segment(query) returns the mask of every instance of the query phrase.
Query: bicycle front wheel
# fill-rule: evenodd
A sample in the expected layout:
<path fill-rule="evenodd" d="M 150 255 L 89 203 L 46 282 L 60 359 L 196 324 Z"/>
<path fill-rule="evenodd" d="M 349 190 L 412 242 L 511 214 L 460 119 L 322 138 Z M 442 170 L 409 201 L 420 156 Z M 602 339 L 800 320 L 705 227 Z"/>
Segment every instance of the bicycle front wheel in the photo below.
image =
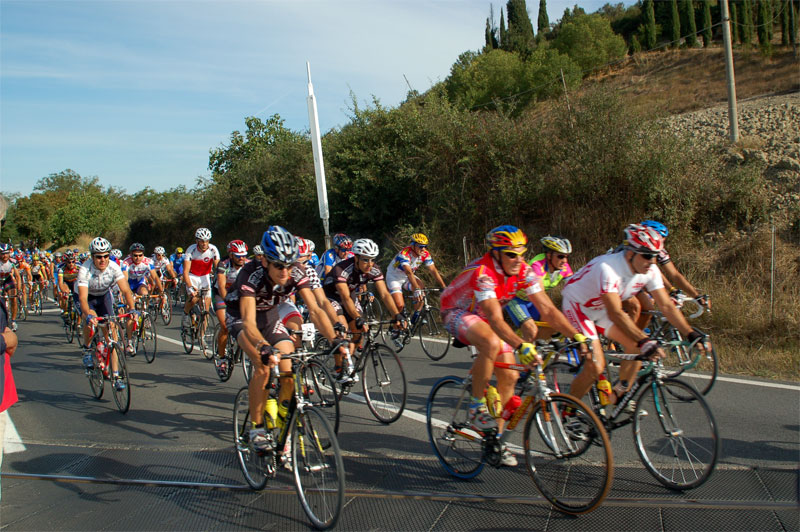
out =
<path fill-rule="evenodd" d="M 396 354 L 389 347 L 382 344 L 373 343 L 366 355 L 362 372 L 362 383 L 364 395 L 368 408 L 379 421 L 386 424 L 394 422 L 401 416 L 405 406 L 407 393 L 407 385 L 402 365 Z"/>
<path fill-rule="evenodd" d="M 291 436 L 292 466 L 296 490 L 302 506 L 315 528 L 322 530 L 334 527 L 342 511 L 345 485 L 345 474 L 342 456 L 337 439 L 330 424 L 323 413 L 316 408 L 313 407 L 294 412 Z"/>
<path fill-rule="evenodd" d="M 171 294 L 168 290 L 166 293 L 165 300 L 161 302 L 160 314 L 164 325 L 167 326 L 171 323 L 172 315 L 172 298 Z"/>
<path fill-rule="evenodd" d="M 720 441 L 714 417 L 704 398 L 691 386 L 677 379 L 665 379 L 661 382 L 655 381 L 647 384 L 643 392 L 638 396 L 633 427 L 633 434 L 638 454 L 648 471 L 660 482 L 671 489 L 684 490 L 699 486 L 707 480 L 713 471 L 720 451 Z M 687 401 L 680 397 L 691 397 Z"/>
<path fill-rule="evenodd" d="M 274 471 L 274 453 L 259 454 L 250 446 L 249 433 L 251 426 L 249 412 L 249 397 L 248 386 L 239 389 L 234 402 L 233 417 L 233 433 L 234 445 L 240 467 L 247 483 L 252 489 L 260 490 L 265 487 L 269 477 Z"/>
<path fill-rule="evenodd" d="M 441 318 L 440 310 L 432 306 L 428 311 L 424 311 L 418 319 L 424 320 L 418 325 L 418 333 L 420 342 L 423 350 L 428 357 L 433 360 L 440 360 L 447 354 L 452 339 L 450 334 L 445 328 Z"/>
<path fill-rule="evenodd" d="M 680 375 L 690 380 L 691 384 L 703 395 L 707 395 L 715 383 L 718 371 L 718 359 L 713 344 L 710 352 L 703 353 L 696 348 L 691 350 L 685 345 L 671 346 L 665 350 L 667 356 L 660 361 L 667 371 L 667 377 L 676 377 Z M 673 330 L 674 339 L 678 340 L 682 339 L 677 330 Z M 684 396 L 680 399 L 689 399 L 690 397 Z M 676 389 L 670 391 L 681 392 Z"/>
<path fill-rule="evenodd" d="M 43 311 L 42 306 L 43 303 L 41 291 L 37 291 L 35 295 L 34 302 L 34 307 L 36 315 L 41 316 Z"/>
<path fill-rule="evenodd" d="M 181 329 L 180 334 L 183 347 L 186 354 L 191 354 L 194 344 L 194 336 L 192 328 L 183 327 L 182 325 Z"/>
<path fill-rule="evenodd" d="M 18 317 L 21 321 L 25 321 L 27 320 L 28 312 L 27 305 L 22 304 L 22 297 L 18 298 Z"/>
<path fill-rule="evenodd" d="M 209 313 L 204 313 L 202 318 L 198 326 L 198 332 L 199 346 L 206 359 L 212 359 L 214 356 L 214 343 L 215 333 L 217 326 L 213 319 L 211 318 Z"/>
<path fill-rule="evenodd" d="M 75 328 L 73 324 L 73 321 L 70 314 L 67 314 L 67 320 L 65 321 L 63 326 L 67 342 L 72 344 L 74 339 L 75 333 Z"/>
<path fill-rule="evenodd" d="M 152 363 L 155 359 L 157 348 L 157 329 L 155 321 L 151 315 L 146 315 L 142 320 L 142 326 L 139 332 L 140 336 L 141 345 L 143 349 L 145 358 L 148 363 Z"/>
<path fill-rule="evenodd" d="M 253 373 L 253 366 L 251 361 L 248 355 L 237 346 L 237 350 L 240 354 L 241 361 L 241 365 L 243 373 L 245 380 L 249 383 L 252 377 Z"/>
<path fill-rule="evenodd" d="M 116 382 L 112 378 L 112 388 L 114 400 L 120 412 L 124 414 L 129 410 L 131 397 L 130 385 L 125 353 L 118 345 L 114 345 L 112 356 L 117 355 L 119 376 L 125 386 L 118 386 Z"/>
<path fill-rule="evenodd" d="M 87 370 L 87 376 L 89 380 L 90 387 L 94 396 L 98 400 L 102 398 L 104 391 L 104 377 L 103 372 L 100 366 L 100 360 L 97 354 L 95 345 L 93 348 L 92 356 L 94 367 L 91 369 Z"/>
<path fill-rule="evenodd" d="M 461 378 L 450 376 L 441 379 L 435 383 L 428 397 L 426 408 L 426 421 L 429 440 L 438 459 L 447 472 L 451 475 L 463 479 L 469 479 L 478 475 L 484 466 L 482 436 L 471 428 L 469 417 L 470 390 Z"/>
<path fill-rule="evenodd" d="M 552 394 L 543 402 L 537 402 L 527 420 L 524 431 L 524 444 L 526 464 L 534 483 L 542 494 L 556 509 L 569 514 L 582 514 L 596 509 L 606 497 L 611 487 L 613 476 L 613 457 L 608 435 L 594 412 L 582 402 L 568 395 Z"/>
<path fill-rule="evenodd" d="M 330 373 L 320 361 L 312 359 L 305 363 L 300 369 L 300 374 L 303 396 L 312 406 L 319 409 L 323 413 L 333 429 L 334 433 L 338 434 L 340 410 L 336 389 L 336 384 Z"/>

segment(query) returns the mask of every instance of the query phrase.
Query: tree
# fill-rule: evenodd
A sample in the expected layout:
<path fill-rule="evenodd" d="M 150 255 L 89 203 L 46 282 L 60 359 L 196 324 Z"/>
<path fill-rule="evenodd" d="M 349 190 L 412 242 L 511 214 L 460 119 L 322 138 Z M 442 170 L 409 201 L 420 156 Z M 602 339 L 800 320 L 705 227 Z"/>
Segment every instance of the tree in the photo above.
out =
<path fill-rule="evenodd" d="M 701 0 L 703 13 L 702 24 L 702 29 L 701 33 L 704 47 L 710 47 L 712 40 L 712 21 L 710 5 L 710 0 Z"/>
<path fill-rule="evenodd" d="M 560 52 L 567 55 L 572 59 L 585 71 L 608 63 L 624 56 L 627 48 L 624 39 L 612 31 L 609 20 L 598 14 L 576 16 L 572 21 L 562 24 L 552 46 Z"/>
<path fill-rule="evenodd" d="M 507 32 L 508 44 L 508 50 L 519 54 L 525 58 L 533 49 L 535 44 L 533 27 L 530 18 L 528 14 L 525 0 L 508 0 L 506 8 L 508 19 L 508 28 Z"/>
<path fill-rule="evenodd" d="M 693 48 L 697 47 L 697 34 L 694 8 L 692 0 L 683 0 L 683 21 L 682 26 L 686 28 L 686 36 L 685 43 L 688 48 Z"/>
<path fill-rule="evenodd" d="M 490 16 L 486 19 L 485 38 L 485 45 L 484 49 L 487 50 L 495 49 L 499 48 L 499 44 L 497 28 L 495 24 L 493 10 L 493 6 L 490 5 Z"/>
<path fill-rule="evenodd" d="M 785 46 L 789 44 L 790 13 L 791 5 L 790 0 L 783 0 L 783 8 L 781 12 L 780 22 L 781 24 L 781 45 Z"/>
<path fill-rule="evenodd" d="M 681 33 L 681 28 L 679 12 L 678 7 L 677 0 L 671 0 L 671 34 L 670 38 L 672 47 L 678 47 L 680 43 Z"/>
<path fill-rule="evenodd" d="M 507 40 L 508 41 L 507 31 L 503 11 L 501 7 L 500 16 L 500 22 L 499 37 L 500 47 L 508 52 Z"/>
<path fill-rule="evenodd" d="M 655 16 L 653 0 L 644 0 L 643 10 L 644 18 L 644 27 L 645 47 L 649 50 L 655 48 L 657 41 Z"/>
<path fill-rule="evenodd" d="M 769 4 L 766 0 L 761 0 L 757 6 L 757 19 L 756 23 L 757 27 L 757 34 L 760 47 L 765 53 L 771 52 L 770 31 L 769 25 L 770 26 L 772 22 L 771 8 Z"/>
<path fill-rule="evenodd" d="M 549 32 L 549 19 L 546 8 L 546 0 L 540 0 L 539 5 L 539 10 L 537 24 L 537 34 L 541 34 Z"/>
<path fill-rule="evenodd" d="M 741 43 L 745 45 L 750 45 L 752 42 L 754 26 L 753 28 L 752 7 L 750 0 L 744 0 L 742 4 L 742 20 Z"/>
<path fill-rule="evenodd" d="M 730 7 L 730 12 L 732 35 L 732 44 L 739 42 L 741 42 L 740 33 L 740 26 L 738 14 L 737 3 L 735 2 L 731 2 Z"/>

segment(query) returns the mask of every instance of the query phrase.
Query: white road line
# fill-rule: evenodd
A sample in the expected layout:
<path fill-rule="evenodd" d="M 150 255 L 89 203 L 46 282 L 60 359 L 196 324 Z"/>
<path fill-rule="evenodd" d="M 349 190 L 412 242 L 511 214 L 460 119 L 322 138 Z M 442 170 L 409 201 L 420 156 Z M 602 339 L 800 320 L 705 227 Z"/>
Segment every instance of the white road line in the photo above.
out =
<path fill-rule="evenodd" d="M 716 381 L 728 382 L 765 387 L 800 391 L 800 386 L 780 383 L 773 383 L 761 381 L 753 381 L 740 378 L 717 376 Z M 707 380 L 711 378 L 710 376 L 690 373 L 684 373 L 679 376 L 680 379 L 686 377 Z"/>
<path fill-rule="evenodd" d="M 3 454 L 9 454 L 17 452 L 22 452 L 26 450 L 26 448 L 7 410 L 0 414 L 0 424 L 5 425 L 2 445 L 3 445 Z"/>

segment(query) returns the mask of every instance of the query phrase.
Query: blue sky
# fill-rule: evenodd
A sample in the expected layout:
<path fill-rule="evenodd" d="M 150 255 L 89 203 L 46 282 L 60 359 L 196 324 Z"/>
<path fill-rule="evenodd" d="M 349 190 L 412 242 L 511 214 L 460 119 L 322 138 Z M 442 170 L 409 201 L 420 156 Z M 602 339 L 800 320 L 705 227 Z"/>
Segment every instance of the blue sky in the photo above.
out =
<path fill-rule="evenodd" d="M 322 133 L 347 124 L 351 90 L 362 104 L 376 96 L 384 106 L 397 106 L 409 90 L 403 75 L 421 93 L 446 76 L 461 51 L 481 49 L 491 2 L 467 0 L 207 1 L 190 0 L 154 1 L 129 0 L 79 1 L 0 0 L 0 191 L 28 195 L 39 178 L 70 168 L 84 176 L 98 176 L 103 186 L 115 186 L 134 192 L 148 186 L 157 190 L 194 185 L 198 176 L 207 176 L 208 150 L 227 142 L 232 131 L 244 129 L 244 117 L 280 115 L 292 131 L 308 130 L 306 99 L 306 61 L 310 62 Z M 556 21 L 576 0 L 548 0 L 549 20 Z M 590 13 L 606 3 L 598 0 L 576 2 Z M 535 27 L 539 1 L 528 0 L 529 11 Z M 501 2 L 493 2 L 497 23 Z"/>

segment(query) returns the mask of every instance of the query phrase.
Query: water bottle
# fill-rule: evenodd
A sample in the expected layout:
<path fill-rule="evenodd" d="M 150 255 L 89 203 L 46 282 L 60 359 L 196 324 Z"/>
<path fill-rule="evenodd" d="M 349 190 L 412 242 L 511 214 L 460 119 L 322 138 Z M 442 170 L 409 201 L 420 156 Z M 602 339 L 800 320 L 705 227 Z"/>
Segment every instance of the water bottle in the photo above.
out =
<path fill-rule="evenodd" d="M 272 429 L 276 427 L 276 423 L 278 411 L 278 406 L 276 398 L 269 398 L 266 403 L 266 407 L 267 419 L 265 419 L 265 424 L 268 429 Z"/>
<path fill-rule="evenodd" d="M 492 417 L 499 417 L 502 409 L 502 403 L 499 394 L 494 386 L 489 385 L 485 394 L 487 407 L 489 412 Z"/>
<path fill-rule="evenodd" d="M 103 342 L 98 342 L 96 347 L 97 357 L 101 370 L 104 370 L 106 365 L 107 348 Z"/>
<path fill-rule="evenodd" d="M 520 406 L 522 402 L 521 397 L 517 395 L 513 395 L 507 402 L 503 409 L 501 416 L 505 421 L 509 420 L 513 416 L 515 412 Z"/>
<path fill-rule="evenodd" d="M 608 380 L 605 374 L 601 374 L 599 378 L 598 377 L 597 387 L 599 394 L 600 405 L 604 406 L 610 404 L 611 400 L 611 395 L 612 391 L 611 384 Z"/>

